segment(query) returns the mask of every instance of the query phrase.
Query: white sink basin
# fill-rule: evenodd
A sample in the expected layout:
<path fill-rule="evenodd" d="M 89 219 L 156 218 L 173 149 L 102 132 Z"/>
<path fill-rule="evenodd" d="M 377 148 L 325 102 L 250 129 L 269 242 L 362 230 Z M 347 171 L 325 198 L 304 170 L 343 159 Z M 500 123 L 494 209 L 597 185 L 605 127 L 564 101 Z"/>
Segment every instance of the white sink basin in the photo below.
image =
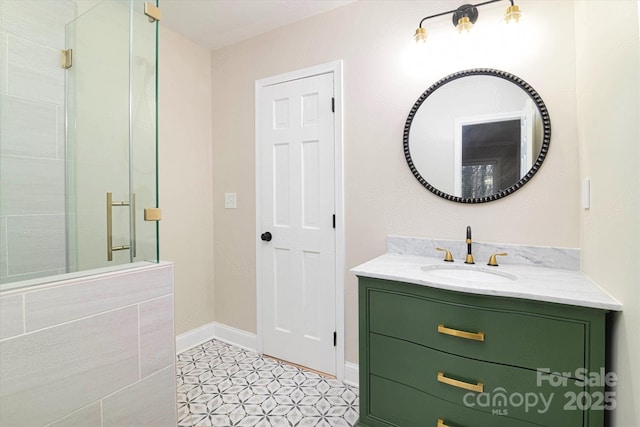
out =
<path fill-rule="evenodd" d="M 494 283 L 505 283 L 517 280 L 516 276 L 502 271 L 480 267 L 475 267 L 468 265 L 445 265 L 437 264 L 435 265 L 427 265 L 420 268 L 424 271 L 427 279 L 437 282 L 455 283 L 457 281 L 473 282 L 489 284 Z"/>

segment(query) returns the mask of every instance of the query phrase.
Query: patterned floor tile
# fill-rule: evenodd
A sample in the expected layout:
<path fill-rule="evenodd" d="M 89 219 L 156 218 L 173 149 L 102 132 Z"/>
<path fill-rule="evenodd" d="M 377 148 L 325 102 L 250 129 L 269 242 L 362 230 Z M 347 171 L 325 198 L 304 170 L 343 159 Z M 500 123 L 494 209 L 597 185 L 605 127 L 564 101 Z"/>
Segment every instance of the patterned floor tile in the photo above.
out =
<path fill-rule="evenodd" d="M 213 426 L 290 427 L 353 427 L 358 419 L 358 389 L 347 385 L 337 380 L 325 378 L 319 375 L 213 339 L 178 355 L 177 364 L 178 408 L 179 427 Z"/>

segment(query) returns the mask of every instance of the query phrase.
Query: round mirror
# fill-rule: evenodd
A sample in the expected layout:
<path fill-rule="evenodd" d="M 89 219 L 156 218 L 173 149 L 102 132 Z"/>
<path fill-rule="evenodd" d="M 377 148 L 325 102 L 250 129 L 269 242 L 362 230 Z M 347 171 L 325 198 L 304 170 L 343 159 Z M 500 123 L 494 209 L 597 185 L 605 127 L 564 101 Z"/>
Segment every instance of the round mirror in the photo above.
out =
<path fill-rule="evenodd" d="M 410 112 L 405 125 L 403 140 L 405 157 L 411 170 L 420 183 L 433 193 L 448 200 L 465 203 L 481 203 L 496 200 L 512 193 L 522 187 L 539 169 L 549 149 L 551 130 L 549 115 L 545 105 L 538 93 L 523 80 L 507 72 L 490 69 L 472 69 L 454 73 L 436 82 L 419 97 Z"/>

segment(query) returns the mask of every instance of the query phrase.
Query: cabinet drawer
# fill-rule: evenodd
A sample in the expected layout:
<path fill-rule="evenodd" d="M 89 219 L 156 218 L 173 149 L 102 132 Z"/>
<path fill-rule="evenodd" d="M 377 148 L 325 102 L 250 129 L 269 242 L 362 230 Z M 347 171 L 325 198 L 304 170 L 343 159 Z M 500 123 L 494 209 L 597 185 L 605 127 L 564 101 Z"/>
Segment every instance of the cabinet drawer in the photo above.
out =
<path fill-rule="evenodd" d="M 374 427 L 380 426 L 423 427 L 438 427 L 438 420 L 441 419 L 445 425 L 452 427 L 532 427 L 537 425 L 505 416 L 488 414 L 464 407 L 459 406 L 395 382 L 371 374 L 370 379 L 370 403 L 371 411 L 367 414 L 362 414 L 359 424 Z"/>
<path fill-rule="evenodd" d="M 577 368 L 585 367 L 585 325 L 581 322 L 550 316 L 475 306 L 476 295 L 459 296 L 456 301 L 445 301 L 399 292 L 383 290 L 370 290 L 368 295 L 369 331 L 421 344 L 429 347 L 475 359 L 525 367 L 530 369 L 547 368 L 554 372 L 575 372 Z M 465 336 L 455 336 L 456 331 L 471 333 Z"/>
<path fill-rule="evenodd" d="M 375 334 L 370 334 L 370 345 L 369 370 L 371 374 L 401 383 L 431 395 L 461 406 L 488 413 L 506 411 L 510 417 L 549 426 L 554 425 L 566 427 L 583 425 L 583 412 L 563 410 L 568 400 L 564 393 L 570 392 L 576 395 L 584 389 L 575 385 L 575 381 L 567 379 L 566 386 L 552 386 L 550 381 L 543 381 L 538 385 L 536 372 L 531 370 L 468 359 L 400 340 Z"/>

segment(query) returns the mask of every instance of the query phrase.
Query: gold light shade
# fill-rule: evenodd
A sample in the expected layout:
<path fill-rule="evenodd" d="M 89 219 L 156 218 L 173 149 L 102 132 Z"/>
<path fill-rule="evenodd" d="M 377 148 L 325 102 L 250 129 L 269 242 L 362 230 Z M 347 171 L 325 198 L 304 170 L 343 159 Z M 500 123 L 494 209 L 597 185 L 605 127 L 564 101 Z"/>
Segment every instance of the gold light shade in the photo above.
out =
<path fill-rule="evenodd" d="M 520 10 L 518 5 L 513 5 L 508 7 L 505 13 L 505 21 L 508 23 L 518 23 L 522 15 L 522 13 Z"/>
<path fill-rule="evenodd" d="M 459 19 L 456 27 L 459 32 L 461 32 L 465 31 L 469 32 L 473 26 L 473 24 L 469 18 L 470 17 L 464 16 Z"/>
<path fill-rule="evenodd" d="M 415 42 L 418 43 L 426 43 L 427 36 L 426 29 L 421 27 L 419 27 L 416 31 L 414 37 Z"/>

